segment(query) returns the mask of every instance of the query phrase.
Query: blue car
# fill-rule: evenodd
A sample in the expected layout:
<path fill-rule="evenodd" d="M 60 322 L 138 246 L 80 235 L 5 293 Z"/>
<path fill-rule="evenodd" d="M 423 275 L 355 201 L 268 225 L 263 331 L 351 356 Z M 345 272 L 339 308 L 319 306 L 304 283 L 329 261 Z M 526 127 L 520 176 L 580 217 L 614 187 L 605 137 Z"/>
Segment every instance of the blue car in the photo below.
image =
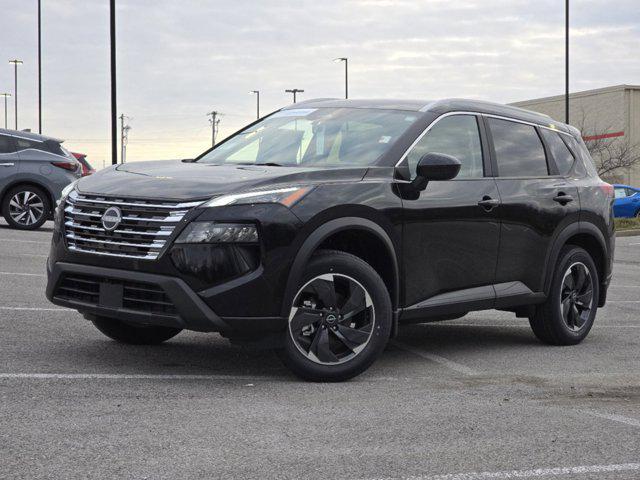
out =
<path fill-rule="evenodd" d="M 615 199 L 613 208 L 614 210 L 614 216 L 618 218 L 631 218 L 636 217 L 640 218 L 640 188 L 637 188 L 625 185 L 616 184 L 614 185 L 615 191 Z"/>

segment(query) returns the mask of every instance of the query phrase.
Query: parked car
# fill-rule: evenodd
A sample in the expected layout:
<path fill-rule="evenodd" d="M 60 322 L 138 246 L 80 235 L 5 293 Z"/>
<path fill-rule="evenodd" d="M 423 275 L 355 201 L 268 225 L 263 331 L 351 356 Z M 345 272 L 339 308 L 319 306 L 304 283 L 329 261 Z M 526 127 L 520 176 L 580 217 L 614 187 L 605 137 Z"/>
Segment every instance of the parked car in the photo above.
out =
<path fill-rule="evenodd" d="M 539 114 L 507 106 L 475 101 L 325 100 L 298 103 L 251 124 L 193 160 L 128 163 L 101 171 L 68 186 L 57 210 L 51 250 L 47 265 L 47 297 L 57 305 L 77 309 L 109 338 L 132 344 L 159 344 L 186 329 L 219 333 L 236 341 L 273 346 L 289 369 L 304 378 L 319 381 L 343 381 L 367 370 L 402 324 L 458 318 L 473 310 L 501 309 L 528 319 L 535 335 L 543 342 L 556 345 L 575 345 L 586 337 L 594 322 L 597 308 L 604 305 L 611 276 L 614 245 L 613 187 L 600 179 L 577 130 Z"/>
<path fill-rule="evenodd" d="M 615 217 L 622 218 L 634 218 L 632 217 L 640 218 L 640 189 L 626 185 L 616 184 L 614 185 L 615 193 L 615 197 L 613 209 Z"/>
<path fill-rule="evenodd" d="M 30 230 L 39 228 L 51 215 L 64 187 L 81 176 L 80 164 L 76 160 L 62 145 L 62 140 L 22 131 L 0 129 L 0 202 L 2 214 L 9 225 L 15 229 Z"/>
<path fill-rule="evenodd" d="M 82 153 L 71 152 L 74 157 L 80 163 L 82 171 L 82 176 L 87 176 L 92 174 L 96 171 L 86 159 L 87 155 Z"/>

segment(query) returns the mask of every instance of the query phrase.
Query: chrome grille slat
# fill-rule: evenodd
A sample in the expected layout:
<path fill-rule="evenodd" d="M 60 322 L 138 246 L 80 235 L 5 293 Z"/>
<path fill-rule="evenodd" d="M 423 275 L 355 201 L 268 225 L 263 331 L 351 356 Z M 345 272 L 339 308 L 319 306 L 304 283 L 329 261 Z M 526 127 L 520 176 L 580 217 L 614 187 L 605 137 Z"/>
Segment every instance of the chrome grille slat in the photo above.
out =
<path fill-rule="evenodd" d="M 203 202 L 174 202 L 155 200 L 147 200 L 84 194 L 74 191 L 67 197 L 64 207 L 64 232 L 67 245 L 71 251 L 119 257 L 149 260 L 155 260 L 178 224 L 190 209 Z M 114 231 L 108 232 L 103 228 L 101 220 L 104 211 L 111 206 L 118 206 L 122 213 L 122 221 Z"/>

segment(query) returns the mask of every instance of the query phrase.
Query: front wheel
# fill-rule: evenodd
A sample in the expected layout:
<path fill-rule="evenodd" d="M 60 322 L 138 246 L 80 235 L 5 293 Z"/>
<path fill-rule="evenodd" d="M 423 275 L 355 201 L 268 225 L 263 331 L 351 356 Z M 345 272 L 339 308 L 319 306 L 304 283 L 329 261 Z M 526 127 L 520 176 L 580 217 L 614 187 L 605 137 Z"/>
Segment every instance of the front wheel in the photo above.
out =
<path fill-rule="evenodd" d="M 354 377 L 366 370 L 384 350 L 390 336 L 392 321 L 392 308 L 389 293 L 383 281 L 375 270 L 360 258 L 341 251 L 322 251 L 313 257 L 307 267 L 290 309 L 284 348 L 278 352 L 283 363 L 297 375 L 310 381 L 343 381 Z"/>
<path fill-rule="evenodd" d="M 103 317 L 91 317 L 91 320 L 98 330 L 108 337 L 121 343 L 137 345 L 154 345 L 159 344 L 175 336 L 182 331 L 181 329 L 161 326 L 137 326 L 115 319 Z"/>
<path fill-rule="evenodd" d="M 534 314 L 529 320 L 532 329 L 537 338 L 545 343 L 556 345 L 574 345 L 581 342 L 588 334 L 593 325 L 596 314 L 599 295 L 599 281 L 597 269 L 590 254 L 580 247 L 568 245 L 561 250 L 556 268 L 554 272 L 549 295 L 545 303 L 537 306 Z"/>
<path fill-rule="evenodd" d="M 9 190 L 4 197 L 2 203 L 2 213 L 5 219 L 10 226 L 16 229 L 25 230 L 34 230 L 42 226 L 45 222 L 51 210 L 51 205 L 48 195 L 40 188 L 29 185 L 19 185 Z"/>

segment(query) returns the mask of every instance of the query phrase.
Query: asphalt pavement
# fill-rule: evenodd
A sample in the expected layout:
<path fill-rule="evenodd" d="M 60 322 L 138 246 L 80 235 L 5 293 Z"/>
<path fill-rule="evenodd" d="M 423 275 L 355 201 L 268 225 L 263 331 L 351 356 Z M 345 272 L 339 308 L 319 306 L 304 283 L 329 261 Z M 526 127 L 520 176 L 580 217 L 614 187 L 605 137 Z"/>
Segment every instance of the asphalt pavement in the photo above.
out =
<path fill-rule="evenodd" d="M 571 347 L 550 347 L 537 342 L 525 320 L 497 310 L 474 313 L 454 321 L 405 327 L 376 364 L 360 377 L 343 384 L 316 384 L 299 381 L 282 366 L 273 353 L 234 346 L 216 334 L 184 332 L 159 347 L 123 346 L 107 339 L 76 312 L 52 305 L 45 299 L 45 265 L 52 225 L 35 232 L 19 232 L 0 226 L 0 478 L 74 478 L 359 479 L 466 480 L 519 478 L 640 479 L 640 236 L 617 239 L 615 272 L 607 306 L 599 311 L 594 328 L 583 344 Z"/>

